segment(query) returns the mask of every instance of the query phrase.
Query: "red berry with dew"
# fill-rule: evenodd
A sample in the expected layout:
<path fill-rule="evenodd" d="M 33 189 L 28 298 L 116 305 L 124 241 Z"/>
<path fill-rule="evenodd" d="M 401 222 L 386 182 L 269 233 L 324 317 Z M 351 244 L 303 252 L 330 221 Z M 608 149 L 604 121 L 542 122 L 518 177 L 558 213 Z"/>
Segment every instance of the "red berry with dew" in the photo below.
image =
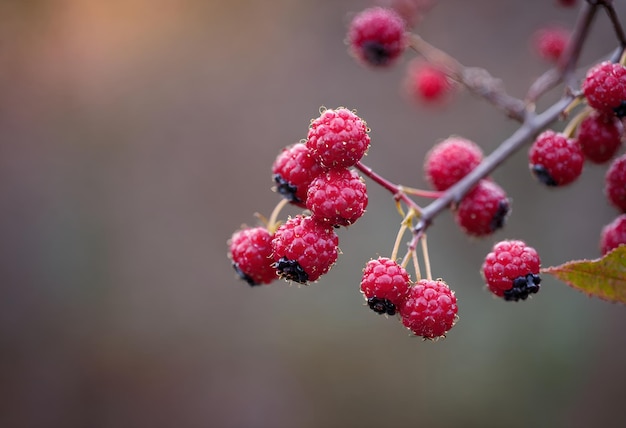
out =
<path fill-rule="evenodd" d="M 539 291 L 541 279 L 539 275 L 540 269 L 540 258 L 535 249 L 527 245 L 522 240 L 505 240 L 497 243 L 486 257 L 482 267 L 483 276 L 490 291 L 497 296 L 507 301 L 513 301 L 526 300 L 529 295 Z"/>
<path fill-rule="evenodd" d="M 551 62 L 558 62 L 569 42 L 570 36 L 570 31 L 564 28 L 556 26 L 549 26 L 551 27 L 542 28 L 538 30 L 533 34 L 532 41 L 533 50 L 542 58 Z"/>
<path fill-rule="evenodd" d="M 458 206 L 455 215 L 455 221 L 462 229 L 466 233 L 471 236 L 482 237 L 491 234 L 504 226 L 506 218 L 510 211 L 510 202 L 504 190 L 497 184 L 490 180 L 483 179 L 464 197 Z"/>
<path fill-rule="evenodd" d="M 483 155 L 482 151 L 478 145 L 471 141 L 461 137 L 453 136 L 436 144 L 427 154 L 425 159 L 424 168 L 426 178 L 431 185 L 438 191 L 443 191 L 455 184 L 475 168 L 482 161 Z"/>
<path fill-rule="evenodd" d="M 304 208 L 306 205 L 306 198 L 309 185 L 313 179 L 323 171 L 322 167 L 320 166 L 312 155 L 310 151 L 304 143 L 298 143 L 283 149 L 276 159 L 272 167 L 273 179 L 276 185 L 276 191 L 293 204 Z"/>
<path fill-rule="evenodd" d="M 313 219 L 331 226 L 348 226 L 354 223 L 363 215 L 368 204 L 368 196 L 365 182 L 354 170 L 346 169 L 333 169 L 321 174 L 312 181 L 308 189 L 306 206 L 311 211 Z"/>
<path fill-rule="evenodd" d="M 408 296 L 404 303 L 400 306 L 399 312 L 403 325 L 413 333 L 426 339 L 435 339 L 444 336 L 454 325 L 458 317 L 457 300 L 453 292 L 443 280 L 435 280 L 421 279 L 410 288 Z"/>
<path fill-rule="evenodd" d="M 370 145 L 370 139 L 366 122 L 350 110 L 341 107 L 336 109 L 327 109 L 322 111 L 319 117 L 311 121 L 306 144 L 316 161 L 326 169 L 351 167 L 355 165 L 366 153 Z"/>
<path fill-rule="evenodd" d="M 626 66 L 616 63 L 605 61 L 591 68 L 588 72 L 582 86 L 583 92 L 589 105 L 593 108 L 604 114 L 614 114 L 621 118 L 626 115 Z"/>
<path fill-rule="evenodd" d="M 318 222 L 309 216 L 298 215 L 291 218 L 278 228 L 272 241 L 272 253 L 275 267 L 279 276 L 287 280 L 305 284 L 316 281 L 319 277 L 328 272 L 337 259 L 338 255 L 338 238 L 333 228 Z"/>
<path fill-rule="evenodd" d="M 622 214 L 615 219 L 610 223 L 603 227 L 601 232 L 600 247 L 602 255 L 604 255 L 621 245 L 626 245 L 626 214 Z"/>
<path fill-rule="evenodd" d="M 270 283 L 278 278 L 276 270 L 273 266 L 272 249 L 272 236 L 266 228 L 262 227 L 257 227 L 253 228 L 244 228 L 234 233 L 229 241 L 229 257 L 237 274 L 250 285 L 253 286 Z"/>
<path fill-rule="evenodd" d="M 606 172 L 605 179 L 605 193 L 610 203 L 622 212 L 626 212 L 626 153 L 613 161 Z"/>
<path fill-rule="evenodd" d="M 448 96 L 453 88 L 452 82 L 448 78 L 446 74 L 438 66 L 419 60 L 414 60 L 409 65 L 407 69 L 407 76 L 405 82 L 406 89 L 412 98 L 419 102 L 427 104 L 444 101 Z"/>
<path fill-rule="evenodd" d="M 604 115 L 594 112 L 584 119 L 578 127 L 577 131 L 576 142 L 579 144 L 586 159 L 594 163 L 601 164 L 607 162 L 614 157 L 622 144 L 623 126 L 622 122 L 617 117 Z"/>
<path fill-rule="evenodd" d="M 408 272 L 400 265 L 396 261 L 383 257 L 377 259 L 371 260 L 366 264 L 361 281 L 360 288 L 370 308 L 375 312 L 380 314 L 395 315 L 399 307 L 403 304 L 407 297 L 410 285 L 410 278 Z"/>
<path fill-rule="evenodd" d="M 384 67 L 392 65 L 402 54 L 407 46 L 407 37 L 405 31 L 405 22 L 397 12 L 391 9 L 374 7 L 362 11 L 353 18 L 349 27 L 347 38 L 351 53 L 364 64 L 375 67 Z"/>
<path fill-rule="evenodd" d="M 566 137 L 562 133 L 557 133 L 552 130 L 546 130 L 537 137 L 529 151 L 529 166 L 531 171 L 540 182 L 548 186 L 563 186 L 571 183 L 577 179 L 582 173 L 584 161 L 584 155 L 579 145 L 573 140 Z"/>

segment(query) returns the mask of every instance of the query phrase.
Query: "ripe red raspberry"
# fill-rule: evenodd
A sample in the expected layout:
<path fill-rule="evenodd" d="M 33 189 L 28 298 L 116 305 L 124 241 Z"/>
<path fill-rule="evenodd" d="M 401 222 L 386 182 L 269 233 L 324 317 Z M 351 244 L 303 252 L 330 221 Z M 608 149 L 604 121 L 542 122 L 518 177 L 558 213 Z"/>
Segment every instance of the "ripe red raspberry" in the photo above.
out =
<path fill-rule="evenodd" d="M 562 133 L 557 133 L 551 130 L 547 130 L 540 134 L 537 138 L 529 150 L 529 166 L 532 172 L 539 181 L 548 186 L 561 186 L 566 185 L 576 180 L 582 173 L 584 158 L 581 148 L 575 141 L 567 138 Z"/>
<path fill-rule="evenodd" d="M 486 236 L 503 227 L 508 213 L 510 209 L 510 203 L 504 190 L 497 184 L 492 181 L 483 179 L 465 196 L 458 206 L 455 216 L 456 223 L 469 235 L 476 236 Z"/>
<path fill-rule="evenodd" d="M 409 94 L 416 100 L 421 102 L 430 103 L 443 101 L 450 93 L 453 88 L 452 83 L 441 69 L 434 65 L 418 60 L 413 60 L 409 65 L 407 69 L 407 75 L 405 85 Z"/>
<path fill-rule="evenodd" d="M 444 336 L 452 328 L 456 321 L 458 310 L 456 297 L 445 282 L 441 280 L 432 280 L 422 279 L 410 288 L 408 296 L 403 305 L 400 306 L 399 311 L 403 325 L 413 332 L 416 336 L 421 336 L 427 339 L 432 339 Z"/>
<path fill-rule="evenodd" d="M 532 39 L 532 46 L 535 52 L 542 58 L 549 61 L 556 62 L 558 61 L 569 42 L 570 36 L 569 30 L 559 27 L 553 26 L 551 27 L 541 28 L 534 33 Z"/>
<path fill-rule="evenodd" d="M 607 196 L 609 201 L 617 208 L 623 212 L 626 212 L 626 153 L 613 161 L 610 166 L 605 176 L 605 193 Z"/>
<path fill-rule="evenodd" d="M 482 267 L 482 273 L 489 289 L 492 293 L 509 301 L 525 300 L 530 294 L 539 292 L 541 280 L 539 276 L 540 268 L 540 259 L 535 249 L 526 245 L 522 240 L 506 240 L 497 243 L 486 257 Z"/>
<path fill-rule="evenodd" d="M 306 202 L 307 208 L 312 212 L 312 216 L 315 220 L 333 226 L 348 226 L 354 223 L 363 215 L 368 204 L 368 197 L 365 183 L 355 171 L 347 169 L 333 169 L 321 174 L 312 181 L 308 190 Z"/>
<path fill-rule="evenodd" d="M 583 83 L 582 88 L 588 104 L 593 108 L 604 114 L 614 114 L 621 118 L 626 115 L 626 67 L 620 64 L 605 61 L 595 66 L 589 70 Z"/>
<path fill-rule="evenodd" d="M 286 199 L 295 205 L 305 208 L 307 190 L 309 185 L 313 179 L 323 171 L 322 167 L 314 159 L 306 145 L 302 143 L 298 143 L 283 149 L 276 159 L 272 167 L 273 178 L 276 184 L 276 190 Z"/>
<path fill-rule="evenodd" d="M 352 54 L 365 64 L 376 67 L 383 67 L 391 65 L 404 51 L 407 45 L 407 39 L 405 33 L 405 23 L 398 13 L 391 9 L 376 7 L 364 10 L 355 16 L 350 25 L 347 38 Z"/>
<path fill-rule="evenodd" d="M 594 112 L 583 120 L 578 127 L 576 140 L 581 148 L 585 158 L 592 162 L 600 164 L 608 161 L 616 154 L 622 143 L 621 139 L 623 132 L 623 126 L 621 121 L 617 117 L 604 115 Z"/>
<path fill-rule="evenodd" d="M 317 162 L 327 169 L 350 167 L 355 165 L 363 157 L 370 145 L 370 140 L 366 122 L 359 117 L 354 112 L 342 107 L 335 109 L 325 109 L 318 118 L 311 121 L 306 144 Z"/>
<path fill-rule="evenodd" d="M 408 272 L 395 261 L 384 257 L 379 257 L 378 259 L 369 261 L 366 266 L 363 272 L 360 288 L 370 308 L 377 313 L 382 314 L 394 315 L 399 307 L 403 304 L 407 297 L 410 285 L 410 280 Z"/>
<path fill-rule="evenodd" d="M 272 236 L 267 229 L 260 227 L 253 228 L 244 228 L 234 233 L 229 241 L 229 256 L 232 262 L 233 267 L 240 277 L 252 286 L 263 284 L 268 284 L 278 278 L 276 270 L 273 266 L 272 251 Z"/>
<path fill-rule="evenodd" d="M 439 191 L 444 191 L 459 181 L 479 164 L 482 160 L 483 155 L 480 147 L 471 141 L 464 138 L 453 136 L 435 145 L 427 154 L 425 159 L 424 168 L 426 178 L 433 187 Z"/>
<path fill-rule="evenodd" d="M 600 243 L 601 253 L 603 255 L 623 244 L 626 245 L 626 214 L 622 214 L 602 229 Z"/>
<path fill-rule="evenodd" d="M 278 228 L 272 241 L 274 265 L 278 273 L 282 278 L 304 284 L 315 281 L 322 275 L 328 272 L 337 259 L 338 255 L 338 238 L 332 227 L 320 223 L 308 216 L 299 215 L 290 219 Z"/>

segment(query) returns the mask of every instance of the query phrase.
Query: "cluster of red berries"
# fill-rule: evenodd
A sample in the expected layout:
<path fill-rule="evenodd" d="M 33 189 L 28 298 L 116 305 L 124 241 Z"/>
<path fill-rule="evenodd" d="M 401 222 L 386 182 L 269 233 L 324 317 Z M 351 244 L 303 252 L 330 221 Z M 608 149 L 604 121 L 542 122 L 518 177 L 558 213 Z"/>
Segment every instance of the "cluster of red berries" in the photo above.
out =
<path fill-rule="evenodd" d="M 320 276 L 328 272 L 338 258 L 338 237 L 334 229 L 341 226 L 349 226 L 358 220 L 365 212 L 368 202 L 366 186 L 363 180 L 352 167 L 364 156 L 370 145 L 367 124 L 352 111 L 345 108 L 324 109 L 318 118 L 311 121 L 306 141 L 286 147 L 277 157 L 272 167 L 272 172 L 277 192 L 294 205 L 308 210 L 306 214 L 296 215 L 277 227 L 273 223 L 265 227 L 245 228 L 234 233 L 230 241 L 230 257 L 237 273 L 251 285 L 267 284 L 280 277 L 303 284 L 318 280 Z"/>
<path fill-rule="evenodd" d="M 403 325 L 413 333 L 426 339 L 435 339 L 444 336 L 454 325 L 458 317 L 457 301 L 454 293 L 443 280 L 421 279 L 413 284 L 407 271 L 394 260 L 382 257 L 368 261 L 364 269 L 360 287 L 369 307 L 378 314 L 394 315 L 398 314 Z"/>
<path fill-rule="evenodd" d="M 626 67 L 620 64 L 606 61 L 593 67 L 587 72 L 582 88 L 588 107 L 576 118 L 572 121 L 573 126 L 566 132 L 545 131 L 538 136 L 529 150 L 529 165 L 532 172 L 539 181 L 548 186 L 565 186 L 575 181 L 582 173 L 585 160 L 597 164 L 605 164 L 613 159 L 607 170 L 605 178 L 605 193 L 610 203 L 623 213 L 626 212 L 626 154 L 616 158 L 624 137 L 623 117 L 626 116 Z M 622 243 L 626 244 L 626 230 L 618 217 L 611 225 L 607 225 L 601 234 L 601 249 L 604 254 Z M 576 132 L 572 139 L 567 135 Z"/>

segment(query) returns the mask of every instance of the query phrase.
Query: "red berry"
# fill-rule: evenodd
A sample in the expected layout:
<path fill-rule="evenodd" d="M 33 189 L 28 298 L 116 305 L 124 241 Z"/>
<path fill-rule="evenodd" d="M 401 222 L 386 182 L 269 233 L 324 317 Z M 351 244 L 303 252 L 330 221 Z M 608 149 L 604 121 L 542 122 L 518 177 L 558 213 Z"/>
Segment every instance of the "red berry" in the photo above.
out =
<path fill-rule="evenodd" d="M 613 161 L 610 166 L 605 176 L 605 193 L 607 196 L 609 201 L 617 208 L 623 212 L 626 212 L 626 153 Z"/>
<path fill-rule="evenodd" d="M 606 114 L 614 114 L 621 118 L 626 115 L 626 67 L 620 64 L 606 61 L 595 66 L 589 70 L 583 83 L 582 89 L 589 105 L 600 112 Z"/>
<path fill-rule="evenodd" d="M 582 173 L 584 158 L 581 148 L 575 141 L 567 138 L 562 133 L 557 133 L 551 130 L 548 130 L 539 135 L 531 147 L 529 153 L 529 167 L 538 180 L 544 184 L 550 186 L 561 186 L 566 185 L 576 180 Z"/>
<path fill-rule="evenodd" d="M 278 278 L 276 271 L 273 266 L 272 251 L 272 236 L 267 229 L 260 227 L 253 228 L 245 228 L 234 233 L 229 241 L 229 256 L 235 270 L 242 279 L 252 286 L 263 284 L 268 284 Z"/>
<path fill-rule="evenodd" d="M 456 223 L 469 235 L 476 236 L 486 236 L 503 227 L 508 213 L 510 209 L 510 203 L 504 190 L 497 184 L 492 181 L 483 179 L 465 196 L 458 206 L 455 216 Z"/>
<path fill-rule="evenodd" d="M 413 332 L 416 336 L 421 336 L 428 339 L 432 339 L 444 336 L 452 328 L 456 321 L 458 310 L 456 297 L 443 280 L 432 280 L 422 279 L 410 288 L 408 296 L 404 303 L 400 307 L 399 311 L 403 325 Z"/>
<path fill-rule="evenodd" d="M 604 163 L 610 160 L 617 152 L 622 142 L 623 126 L 621 121 L 617 117 L 604 115 L 594 112 L 583 120 L 578 127 L 576 140 L 581 148 L 586 159 L 595 163 Z"/>
<path fill-rule="evenodd" d="M 278 228 L 272 241 L 273 258 L 275 262 L 274 266 L 282 278 L 304 284 L 315 281 L 322 275 L 328 272 L 337 259 L 338 255 L 338 238 L 333 228 L 316 221 L 309 216 L 299 215 L 290 219 Z"/>
<path fill-rule="evenodd" d="M 363 157 L 370 145 L 370 140 L 366 122 L 359 117 L 354 112 L 342 107 L 335 109 L 325 109 L 318 118 L 311 121 L 306 144 L 317 162 L 327 169 L 350 167 L 356 164 Z"/>
<path fill-rule="evenodd" d="M 388 258 L 381 257 L 375 260 L 371 260 L 367 263 L 363 273 L 360 288 L 371 309 L 380 314 L 394 315 L 396 311 L 405 301 L 409 291 L 410 283 L 409 275 L 406 270 L 395 261 Z"/>
<path fill-rule="evenodd" d="M 532 42 L 533 48 L 541 58 L 549 61 L 556 62 L 559 60 L 569 41 L 570 35 L 569 30 L 559 27 L 548 27 L 537 30 L 533 35 Z"/>
<path fill-rule="evenodd" d="M 414 60 L 408 67 L 406 82 L 406 86 L 411 96 L 418 101 L 430 103 L 444 100 L 453 88 L 451 82 L 443 71 L 438 67 L 420 60 Z"/>
<path fill-rule="evenodd" d="M 301 207 L 305 207 L 307 191 L 309 185 L 313 179 L 323 171 L 321 167 L 312 156 L 306 145 L 302 143 L 297 143 L 284 149 L 277 157 L 272 168 L 273 178 L 276 184 L 276 190 L 286 199 L 292 203 Z"/>
<path fill-rule="evenodd" d="M 601 251 L 603 255 L 623 244 L 626 245 L 626 214 L 622 214 L 602 229 L 600 243 Z"/>
<path fill-rule="evenodd" d="M 333 169 L 320 175 L 313 180 L 308 189 L 306 206 L 312 212 L 312 216 L 315 220 L 333 226 L 349 226 L 358 220 L 364 213 L 368 203 L 368 197 L 365 183 L 355 171 L 347 169 Z"/>
<path fill-rule="evenodd" d="M 364 10 L 355 16 L 350 25 L 347 38 L 352 54 L 365 64 L 376 67 L 390 66 L 404 51 L 407 45 L 407 39 L 405 33 L 405 23 L 398 13 L 391 9 L 376 7 Z"/>
<path fill-rule="evenodd" d="M 444 191 L 459 181 L 479 164 L 482 160 L 483 153 L 480 147 L 471 141 L 460 137 L 453 136 L 437 144 L 427 153 L 424 166 L 425 174 L 426 178 L 433 187 L 439 191 Z"/>
<path fill-rule="evenodd" d="M 489 289 L 492 293 L 509 301 L 525 300 L 530 294 L 539 292 L 541 280 L 539 276 L 540 268 L 540 259 L 535 249 L 526 245 L 522 240 L 507 240 L 497 243 L 486 257 L 482 267 L 482 273 Z"/>

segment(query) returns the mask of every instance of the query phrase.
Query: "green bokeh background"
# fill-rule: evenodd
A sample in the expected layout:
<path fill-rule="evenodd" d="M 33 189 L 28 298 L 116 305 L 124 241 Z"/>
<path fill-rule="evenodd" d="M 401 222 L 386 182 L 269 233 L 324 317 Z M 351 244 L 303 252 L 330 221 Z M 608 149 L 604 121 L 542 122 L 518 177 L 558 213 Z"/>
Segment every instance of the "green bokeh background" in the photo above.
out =
<path fill-rule="evenodd" d="M 446 108 L 430 109 L 412 103 L 401 91 L 409 56 L 391 70 L 375 71 L 361 67 L 348 56 L 343 41 L 350 15 L 372 4 L 364 1 L 212 0 L 4 0 L 0 6 L 0 427 L 210 427 L 223 428 L 338 427 L 616 427 L 626 424 L 626 308 L 584 296 L 547 277 L 539 295 L 529 301 L 512 305 L 493 298 L 484 290 L 478 267 L 495 240 L 520 237 L 538 249 L 546 266 L 575 258 L 597 258 L 599 229 L 617 215 L 601 193 L 605 167 L 587 166 L 581 179 L 566 189 L 548 190 L 529 177 L 524 149 L 492 175 L 509 192 L 514 208 L 505 230 L 483 240 L 468 239 L 459 231 L 448 212 L 439 217 L 428 235 L 434 275 L 444 277 L 458 295 L 460 320 L 445 340 L 433 343 L 412 339 L 396 320 L 377 316 L 364 307 L 358 288 L 362 266 L 371 258 L 390 253 L 400 221 L 389 194 L 370 183 L 369 211 L 355 226 L 338 231 L 342 253 L 335 268 L 318 283 L 304 288 L 280 283 L 252 289 L 237 280 L 226 256 L 226 240 L 242 223 L 255 224 L 254 212 L 268 215 L 279 198 L 271 192 L 270 165 L 281 148 L 305 137 L 308 124 L 322 106 L 356 108 L 371 128 L 372 145 L 366 163 L 393 181 L 423 188 L 422 159 L 434 142 L 455 133 L 473 139 L 489 153 L 517 126 L 488 104 L 463 92 Z M 546 23 L 574 24 L 576 9 L 558 9 L 553 1 L 441 0 L 416 31 L 466 64 L 487 67 L 517 97 L 547 67 L 529 49 L 529 34 Z M 617 45 L 607 19 L 600 13 L 581 62 L 587 66 Z M 626 18 L 625 4 L 615 1 L 620 17 Z M 555 90 L 539 108 L 560 95 Z"/>

